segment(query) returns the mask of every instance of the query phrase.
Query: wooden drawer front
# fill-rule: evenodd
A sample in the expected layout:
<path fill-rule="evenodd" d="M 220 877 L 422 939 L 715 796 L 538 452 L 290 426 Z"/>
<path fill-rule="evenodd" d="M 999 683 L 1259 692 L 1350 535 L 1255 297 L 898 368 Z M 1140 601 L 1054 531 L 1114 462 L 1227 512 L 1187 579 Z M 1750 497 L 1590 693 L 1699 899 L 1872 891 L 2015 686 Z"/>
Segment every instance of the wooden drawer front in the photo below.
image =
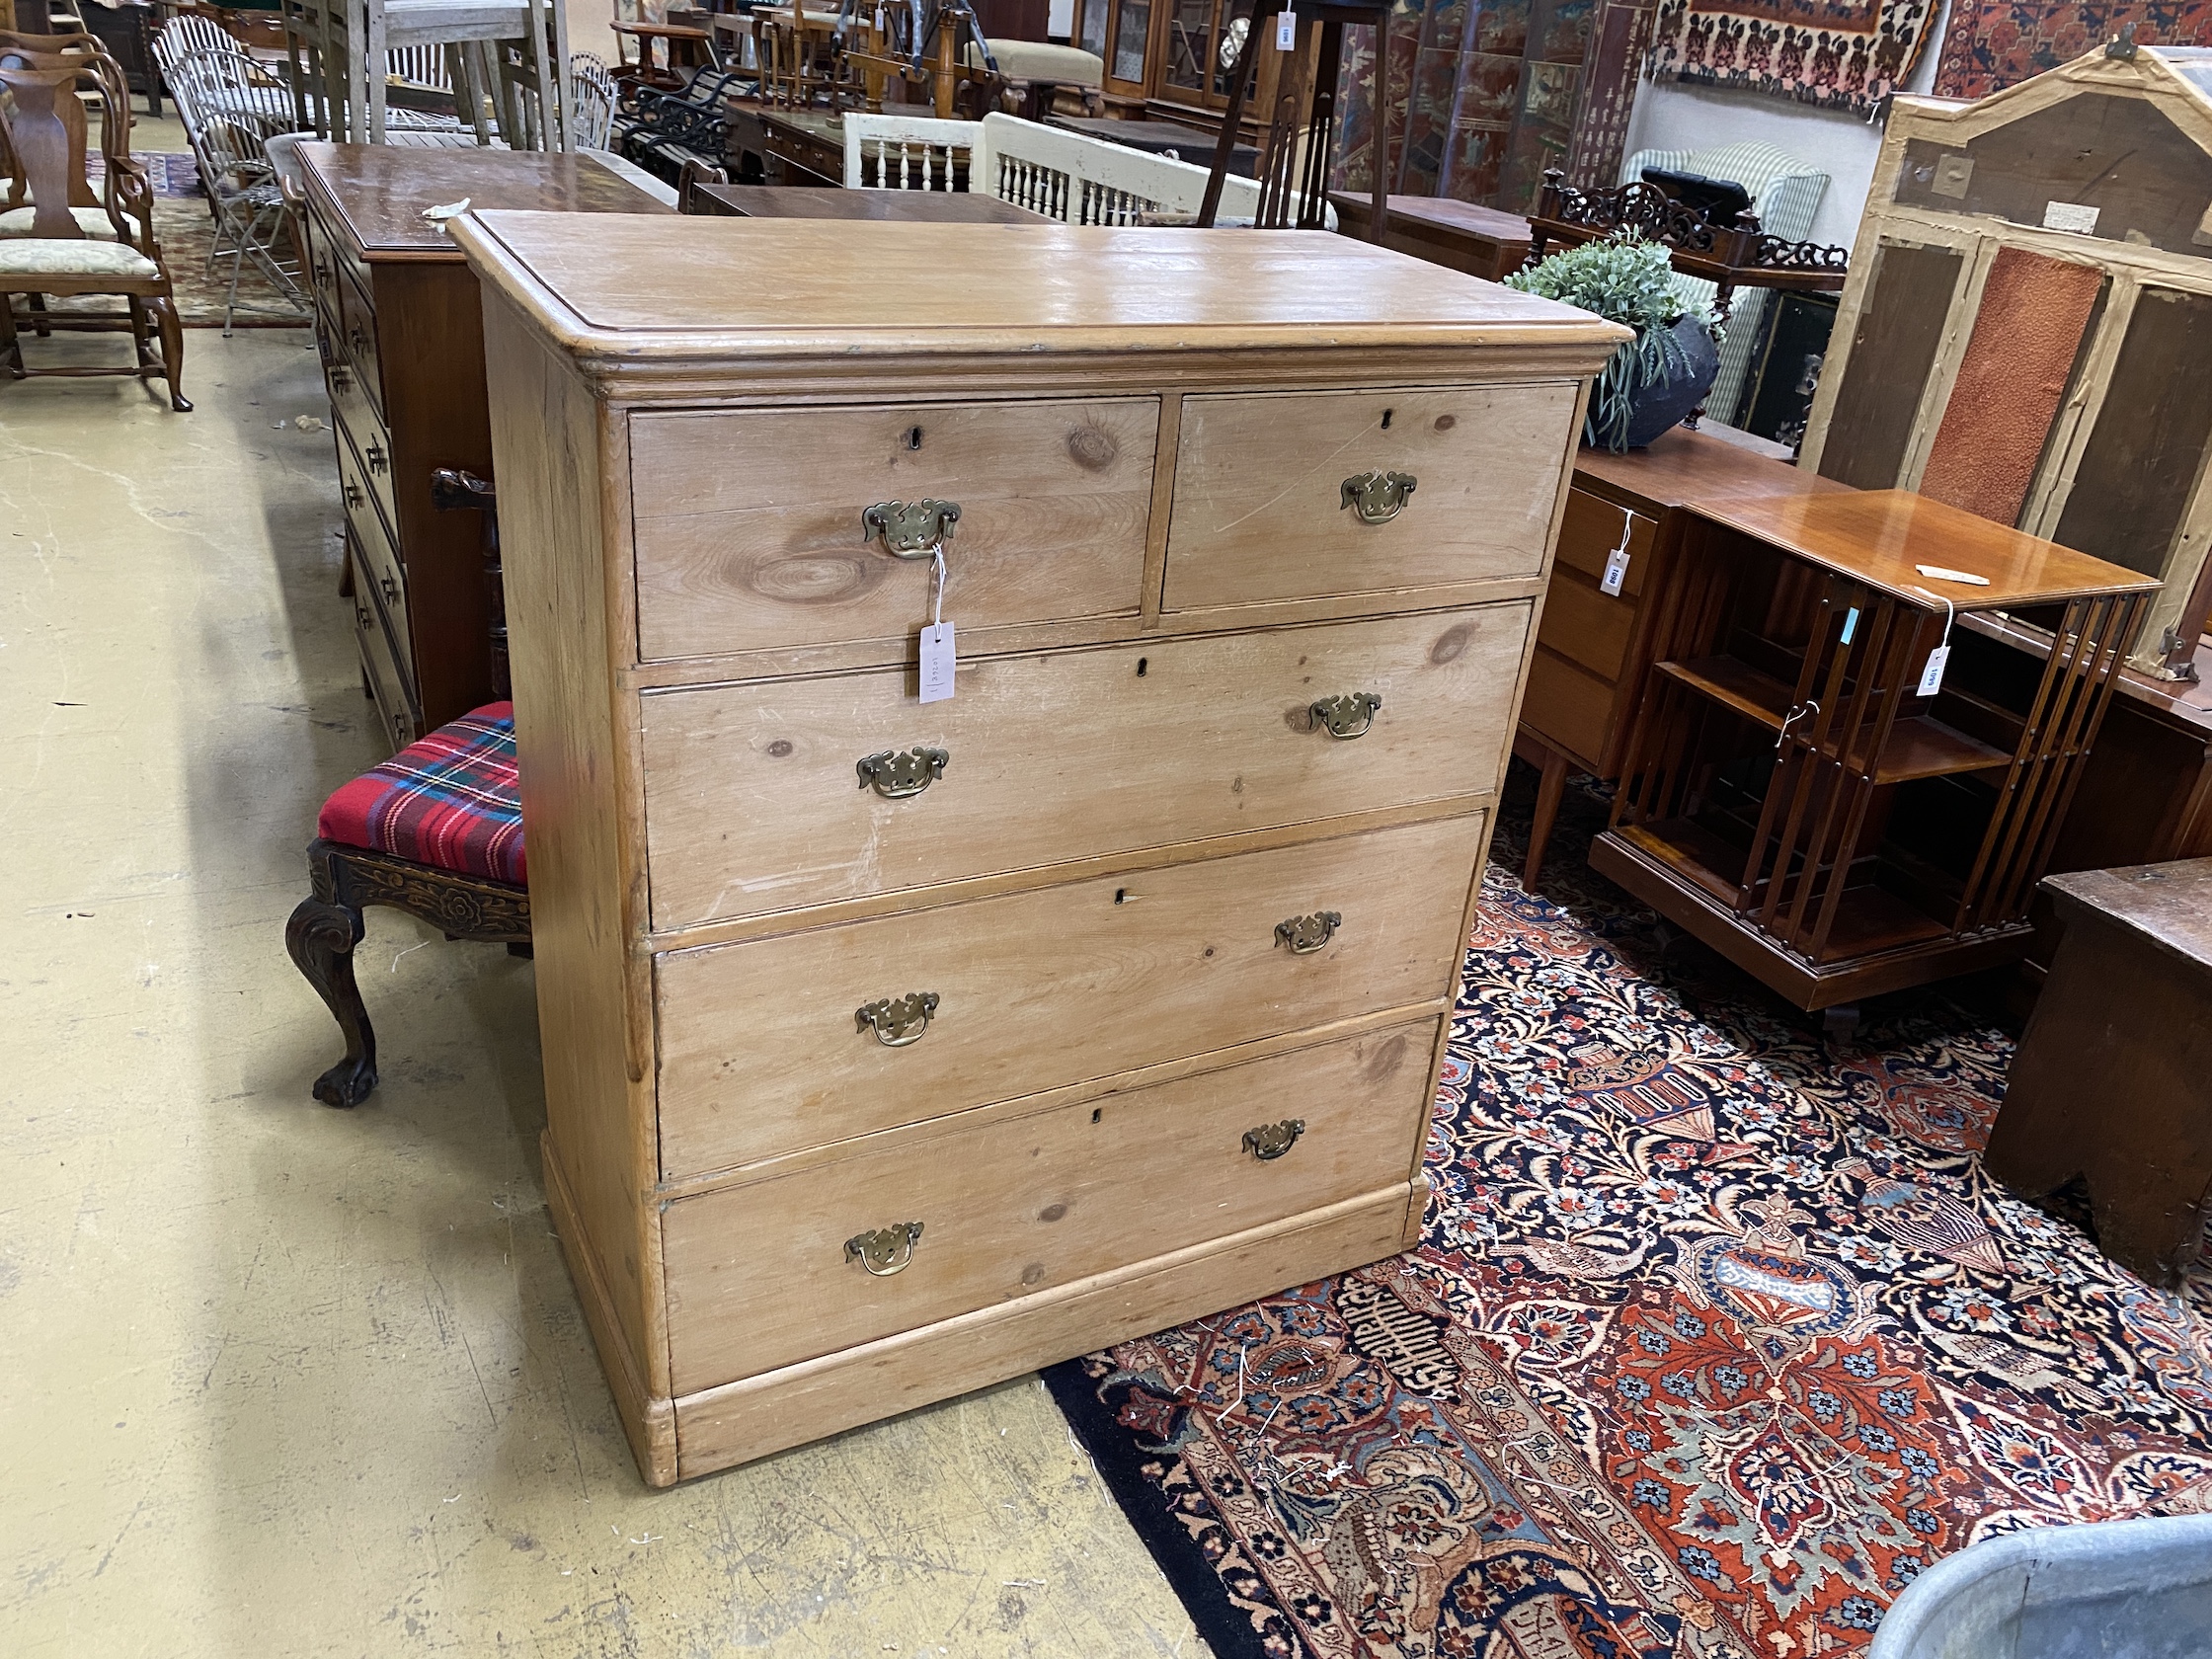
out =
<path fill-rule="evenodd" d="M 373 587 L 401 663 L 413 664 L 404 570 L 379 513 L 370 504 L 354 505 L 353 492 L 348 492 L 346 515 L 356 554 L 356 581 Z M 342 485 L 353 481 L 356 462 L 340 439 Z"/>
<path fill-rule="evenodd" d="M 641 698 L 653 920 L 662 929 L 787 908 L 1491 790 L 1506 744 L 1531 605 L 1519 601 L 1466 610 L 962 663 L 956 698 L 921 706 L 904 670 L 652 693 Z M 885 799 L 861 782 L 855 766 L 868 755 L 919 747 L 947 751 L 945 773 L 909 799 Z M 1335 740 L 1308 713 L 1315 700 L 1365 692 L 1383 698 L 1365 735 Z"/>
<path fill-rule="evenodd" d="M 640 645 L 644 659 L 698 657 L 758 648 L 872 640 L 904 642 L 931 616 L 931 561 L 898 558 L 863 533 L 862 514 L 876 503 L 938 500 L 960 506 L 947 554 L 946 611 L 964 633 L 998 624 L 1128 614 L 1139 609 L 1158 417 L 1156 399 L 639 415 L 631 421 Z"/>
<path fill-rule="evenodd" d="M 378 712 L 379 724 L 395 750 L 415 741 L 422 733 L 421 720 L 407 675 L 398 659 L 380 612 L 379 602 L 365 585 L 357 580 L 354 601 L 357 643 L 370 696 Z M 366 567 L 356 540 L 351 545 L 357 573 Z"/>
<path fill-rule="evenodd" d="M 1535 577 L 1541 568 L 1579 386 L 1547 383 L 1449 389 L 1193 397 L 1183 403 L 1164 596 L 1169 611 L 1313 596 L 1380 593 L 1496 578 Z M 1387 523 L 1364 524 L 1344 502 L 1344 481 L 1370 471 L 1409 473 L 1417 487 Z"/>
<path fill-rule="evenodd" d="M 667 954 L 659 960 L 661 1147 L 666 1176 L 694 1174 L 1357 1015 L 1445 997 L 1462 947 L 1460 928 L 1484 824 L 1478 814 L 1344 838 L 1107 878 L 743 944 Z M 855 1024 L 857 1007 L 922 989 L 938 996 L 937 1008 L 917 1041 L 894 1048 Z M 1275 937 L 1278 922 L 1328 910 L 1343 918 L 1325 946 L 1298 955 Z"/>
<path fill-rule="evenodd" d="M 341 287 L 351 261 L 344 256 L 345 239 L 334 231 L 321 211 L 311 205 L 307 215 L 309 230 L 308 281 L 319 304 L 334 320 L 342 314 Z"/>
<path fill-rule="evenodd" d="M 1034 1293 L 1410 1179 L 1427 1123 L 1435 1019 L 1114 1096 L 969 1126 L 934 1126 L 801 1171 L 671 1204 L 664 1224 L 673 1391 L 678 1395 Z M 911 1221 L 923 1224 L 908 1266 L 880 1278 L 845 1256 L 846 1240 Z M 1285 1154 L 1265 1162 L 1243 1147 L 1244 1133 L 1295 1118 L 1305 1126 Z"/>
<path fill-rule="evenodd" d="M 368 295 L 361 285 L 348 277 L 340 282 L 340 314 L 341 339 L 370 403 L 380 416 L 385 408 L 380 375 L 376 314 Z"/>
<path fill-rule="evenodd" d="M 1615 684 L 1540 647 L 1532 659 L 1521 723 L 1582 762 L 1596 769 L 1606 766 L 1609 730 L 1616 702 Z M 1632 718 L 1631 709 L 1623 717 Z"/>
<path fill-rule="evenodd" d="M 1649 516 L 1630 511 L 1581 488 L 1570 488 L 1557 545 L 1555 568 L 1572 571 L 1585 578 L 1594 590 L 1601 584 L 1608 559 L 1625 538 L 1630 560 L 1623 574 L 1620 596 L 1630 609 L 1641 593 L 1650 571 L 1657 522 Z"/>
<path fill-rule="evenodd" d="M 373 501 L 387 527 L 398 524 L 393 488 L 393 467 L 389 439 L 372 413 L 365 429 L 354 425 L 339 411 L 337 425 L 341 435 L 340 464 L 342 494 L 350 508 L 356 507 L 356 494 L 365 495 Z"/>

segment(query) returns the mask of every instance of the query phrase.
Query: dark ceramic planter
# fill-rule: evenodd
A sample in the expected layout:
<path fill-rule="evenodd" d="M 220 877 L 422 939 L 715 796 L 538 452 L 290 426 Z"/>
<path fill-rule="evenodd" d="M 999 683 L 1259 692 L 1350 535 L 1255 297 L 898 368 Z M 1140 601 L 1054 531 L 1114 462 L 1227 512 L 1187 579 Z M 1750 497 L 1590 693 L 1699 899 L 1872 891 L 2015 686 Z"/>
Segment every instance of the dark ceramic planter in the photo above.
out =
<path fill-rule="evenodd" d="M 1717 350 L 1706 327 L 1687 314 L 1671 330 L 1689 360 L 1669 377 L 1645 384 L 1632 398 L 1632 412 L 1626 435 L 1627 448 L 1642 448 L 1697 410 L 1708 394 L 1718 373 Z"/>

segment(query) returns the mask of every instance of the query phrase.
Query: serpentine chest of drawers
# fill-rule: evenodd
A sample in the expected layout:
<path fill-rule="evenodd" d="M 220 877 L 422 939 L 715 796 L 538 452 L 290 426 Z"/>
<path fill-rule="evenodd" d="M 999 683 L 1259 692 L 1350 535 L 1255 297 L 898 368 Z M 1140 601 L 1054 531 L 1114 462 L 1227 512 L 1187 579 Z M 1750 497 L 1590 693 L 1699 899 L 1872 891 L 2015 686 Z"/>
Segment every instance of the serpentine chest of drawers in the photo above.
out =
<path fill-rule="evenodd" d="M 1289 233 L 604 217 L 491 212 L 454 221 L 482 286 L 547 1090 L 547 1198 L 643 1472 L 657 1485 L 718 1468 L 1402 1250 L 1419 1233 L 1422 1143 L 1587 381 L 1622 333 L 1605 322 L 1336 236 Z M 919 700 L 919 634 L 935 615 L 938 548 L 959 660 L 949 700 Z"/>

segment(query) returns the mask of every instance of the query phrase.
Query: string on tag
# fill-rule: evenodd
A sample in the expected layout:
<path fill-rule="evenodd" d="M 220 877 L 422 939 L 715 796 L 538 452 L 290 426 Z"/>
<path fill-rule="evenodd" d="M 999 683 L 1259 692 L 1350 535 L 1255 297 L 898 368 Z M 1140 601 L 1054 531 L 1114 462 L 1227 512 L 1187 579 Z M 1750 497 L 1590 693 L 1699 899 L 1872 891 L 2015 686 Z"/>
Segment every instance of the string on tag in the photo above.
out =
<path fill-rule="evenodd" d="M 1950 598 L 1914 585 L 1912 590 L 1943 603 L 1946 614 L 1941 638 L 1928 658 L 1916 687 L 1915 696 L 1932 697 L 1939 691 L 1948 656 L 1948 640 L 1955 617 L 1955 605 Z"/>
<path fill-rule="evenodd" d="M 932 550 L 933 586 L 934 594 L 933 609 L 933 625 L 942 626 L 942 609 L 947 571 L 941 540 Z"/>

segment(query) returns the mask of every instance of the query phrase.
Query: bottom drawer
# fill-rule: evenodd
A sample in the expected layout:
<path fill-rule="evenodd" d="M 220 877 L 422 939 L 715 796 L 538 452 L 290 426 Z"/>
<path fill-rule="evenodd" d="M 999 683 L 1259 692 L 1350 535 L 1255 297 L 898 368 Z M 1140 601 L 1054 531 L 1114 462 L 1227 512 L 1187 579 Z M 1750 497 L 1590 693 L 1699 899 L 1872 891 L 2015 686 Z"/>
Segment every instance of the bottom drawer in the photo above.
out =
<path fill-rule="evenodd" d="M 381 602 L 372 590 L 373 579 L 363 552 L 350 525 L 348 532 L 348 551 L 355 573 L 355 624 L 366 691 L 377 709 L 380 726 L 396 752 L 422 735 L 422 720 L 406 674 L 381 612 Z"/>
<path fill-rule="evenodd" d="M 960 1127 L 956 1118 L 884 1138 L 881 1147 L 670 1205 L 664 1232 L 673 1393 L 680 1395 L 1025 1296 L 1410 1179 L 1429 1121 L 1433 1019 L 1116 1095 Z M 853 1253 L 863 1235 L 921 1224 L 909 1248 L 902 1232 L 875 1273 Z M 1265 1132 L 1292 1120 L 1304 1125 L 1278 1156 Z"/>

